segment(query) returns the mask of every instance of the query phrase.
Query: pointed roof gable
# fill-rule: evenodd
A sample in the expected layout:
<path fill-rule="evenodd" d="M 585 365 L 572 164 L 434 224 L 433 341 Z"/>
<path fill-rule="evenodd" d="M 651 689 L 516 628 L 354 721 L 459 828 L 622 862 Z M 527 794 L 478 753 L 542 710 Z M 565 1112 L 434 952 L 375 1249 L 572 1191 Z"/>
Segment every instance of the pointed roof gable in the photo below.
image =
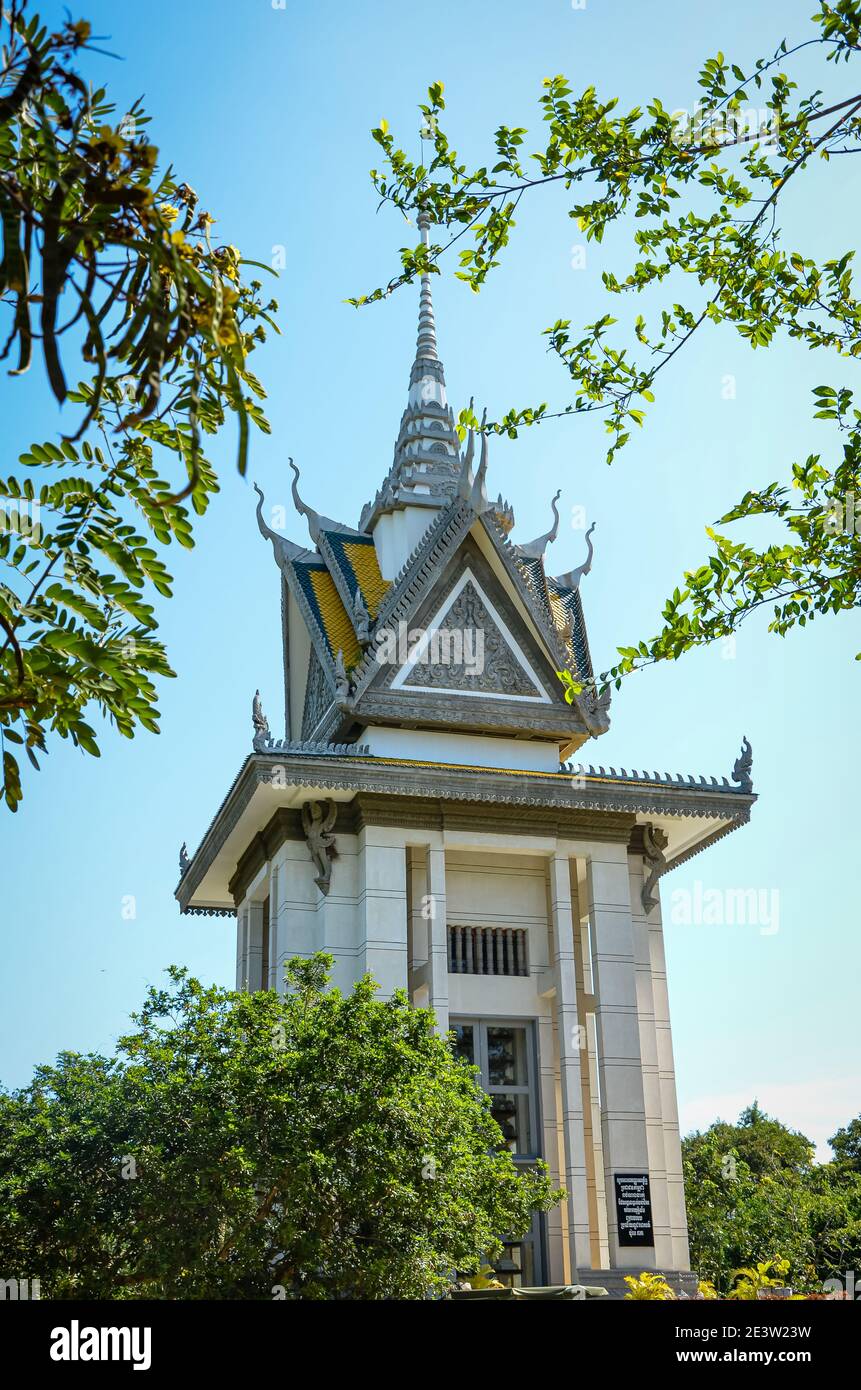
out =
<path fill-rule="evenodd" d="M 304 674 L 305 732 L 313 726 L 315 738 L 350 739 L 367 719 L 421 724 L 433 699 L 433 726 L 520 731 L 521 735 L 556 740 L 570 748 L 608 728 L 607 696 L 597 700 L 579 586 L 592 561 L 591 529 L 587 535 L 588 557 L 578 568 L 554 578 L 546 572 L 545 556 L 559 529 L 558 491 L 552 500 L 553 526 L 533 541 L 517 544 L 508 539 L 515 517 L 508 501 L 491 501 L 487 491 L 489 437 L 482 418 L 480 460 L 474 475 L 475 429 L 471 429 L 463 456 L 446 396 L 444 372 L 438 353 L 429 274 L 421 279 L 417 349 L 410 377 L 410 393 L 388 478 L 356 528 L 317 513 L 299 494 L 299 470 L 291 458 L 293 503 L 307 522 L 312 548 L 303 549 L 264 524 L 260 489 L 256 516 L 311 637 L 312 659 Z M 473 630 L 491 647 L 494 671 L 481 677 L 462 661 L 455 686 L 444 684 L 450 673 L 432 671 L 433 661 L 417 657 L 382 681 L 378 646 L 388 630 L 419 623 L 448 641 Z M 392 580 L 381 573 L 375 523 L 392 511 L 418 506 L 432 509 L 402 551 L 407 558 Z M 568 704 L 557 672 L 567 669 L 585 689 Z M 420 217 L 421 234 L 428 245 L 428 222 Z M 421 694 L 422 709 L 409 708 Z M 486 707 L 479 711 L 474 697 L 480 696 Z"/>

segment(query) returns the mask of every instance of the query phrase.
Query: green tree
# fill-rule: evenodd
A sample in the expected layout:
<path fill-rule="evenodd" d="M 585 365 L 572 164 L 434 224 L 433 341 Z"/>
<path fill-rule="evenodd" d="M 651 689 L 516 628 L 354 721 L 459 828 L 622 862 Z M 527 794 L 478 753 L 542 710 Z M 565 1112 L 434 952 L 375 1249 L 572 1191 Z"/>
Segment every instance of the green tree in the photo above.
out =
<path fill-rule="evenodd" d="M 731 1290 L 735 1269 L 778 1257 L 790 1260 L 790 1280 L 805 1288 L 815 1279 L 813 1242 L 808 1219 L 810 1200 L 802 1179 L 792 1169 L 755 1173 L 736 1147 L 730 1146 L 729 1126 L 721 1125 L 683 1140 L 684 1171 L 692 1266 L 700 1277 L 710 1280 L 721 1293 Z"/>
<path fill-rule="evenodd" d="M 704 1132 L 691 1134 L 683 1140 L 683 1159 L 692 1266 L 700 1276 L 712 1280 L 720 1291 L 729 1292 L 736 1269 L 779 1258 L 789 1260 L 788 1281 L 800 1290 L 818 1290 L 826 1279 L 845 1278 L 846 1271 L 856 1269 L 861 1261 L 861 1176 L 839 1156 L 831 1163 L 815 1164 L 813 1147 L 806 1137 L 765 1114 L 754 1100 L 734 1124 L 718 1120 Z M 850 1133 L 857 1120 L 839 1134 Z"/>
<path fill-rule="evenodd" d="M 836 1160 L 861 1175 L 861 1117 L 856 1117 L 846 1127 L 838 1129 L 834 1136 L 829 1139 L 829 1143 L 835 1154 Z"/>
<path fill-rule="evenodd" d="M 11 377 L 24 373 L 38 354 L 56 400 L 77 407 L 64 438 L 33 444 L 20 458 L 20 470 L 0 479 L 0 741 L 3 745 L 3 797 L 13 811 L 23 796 L 17 746 L 35 766 L 51 732 L 97 756 L 99 743 L 86 714 L 94 706 L 128 738 L 139 728 L 158 730 L 155 678 L 172 675 L 149 597 L 171 595 L 171 578 L 152 543 L 193 546 L 191 510 L 201 516 L 218 485 L 202 441 L 237 420 L 239 471 L 246 469 L 250 424 L 269 430 L 259 403 L 265 392 L 248 365 L 249 354 L 273 324 L 274 299 L 264 304 L 259 280 L 243 281 L 244 261 L 235 246 L 212 244 L 213 217 L 201 207 L 195 191 L 160 163 L 146 132 L 149 119 L 139 103 L 119 118 L 103 89 L 92 90 L 74 68 L 77 56 L 93 47 L 89 23 L 68 21 L 53 34 L 15 0 L 0 10 L 0 359 L 12 361 Z M 70 362 L 76 377 L 83 367 L 88 378 L 73 390 L 66 385 Z"/>
<path fill-rule="evenodd" d="M 435 82 L 421 108 L 430 158 L 416 162 L 397 143 L 385 120 L 372 133 L 385 162 L 370 173 L 377 194 L 410 218 L 422 205 L 446 235 L 439 243 L 401 249 L 401 271 L 386 285 L 350 301 L 357 305 L 379 301 L 423 271 L 435 273 L 451 248 L 459 255 L 455 275 L 478 292 L 501 259 L 522 201 L 554 186 L 574 195 L 567 212 L 587 239 L 598 243 L 616 222 L 631 229 L 632 260 L 624 272 L 602 271 L 609 311 L 580 328 L 563 318 L 545 329 L 550 349 L 568 376 L 573 398 L 552 412 L 546 402 L 513 408 L 485 428 L 510 435 L 553 415 L 602 414 L 609 436 L 608 463 L 642 426 L 662 375 L 696 335 L 726 322 L 756 351 L 786 336 L 808 349 L 826 349 L 845 371 L 861 353 L 861 306 L 854 290 L 852 246 L 821 263 L 793 243 L 786 189 L 798 187 L 815 166 L 832 166 L 836 217 L 844 208 L 843 157 L 861 152 L 861 92 L 847 96 L 837 73 L 861 51 L 861 0 L 820 3 L 812 33 L 792 45 L 781 40 L 772 56 L 742 65 L 719 53 L 705 62 L 699 75 L 700 106 L 693 116 L 671 111 L 658 99 L 620 114 L 617 100 L 589 86 L 577 97 L 562 76 L 545 79 L 540 105 L 547 134 L 533 154 L 525 155 L 526 128 L 498 126 L 492 159 L 472 167 L 462 160 L 443 128 L 444 84 Z M 784 481 L 756 482 L 717 525 L 764 514 L 775 519 L 783 539 L 760 548 L 707 529 L 714 548 L 707 561 L 685 574 L 663 608 L 664 625 L 654 637 L 619 649 L 620 660 L 601 679 L 605 683 L 733 632 L 762 605 L 774 605 L 769 629 L 781 635 L 820 616 L 856 608 L 861 598 L 861 419 L 850 379 L 814 391 L 814 416 L 833 425 L 826 459 L 817 454 L 784 466 Z M 805 64 L 821 59 L 820 88 L 801 94 L 794 74 L 803 51 Z M 622 327 L 613 313 L 641 294 L 649 317 L 632 310 Z M 460 428 L 475 422 L 469 411 L 461 413 Z"/>
<path fill-rule="evenodd" d="M 288 966 L 289 993 L 236 993 L 203 985 L 173 967 L 167 989 L 152 989 L 114 1058 L 67 1054 L 37 1071 L 30 1087 L 0 1097 L 0 1267 L 41 1281 L 43 1298 L 420 1298 L 446 1290 L 454 1270 L 474 1271 L 505 1232 L 524 1233 L 533 1213 L 558 1201 L 542 1165 L 519 1175 L 470 1069 L 433 1030 L 430 1012 L 412 1008 L 402 994 L 381 1002 L 368 976 L 347 996 L 324 989 L 331 958 L 321 955 Z"/>

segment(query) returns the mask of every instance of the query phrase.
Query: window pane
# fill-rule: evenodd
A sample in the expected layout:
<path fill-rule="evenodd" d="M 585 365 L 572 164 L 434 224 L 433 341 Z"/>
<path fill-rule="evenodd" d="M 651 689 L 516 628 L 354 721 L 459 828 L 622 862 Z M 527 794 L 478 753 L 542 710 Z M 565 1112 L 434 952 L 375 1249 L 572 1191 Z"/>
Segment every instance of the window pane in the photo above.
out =
<path fill-rule="evenodd" d="M 522 1085 L 528 1084 L 527 1057 L 527 1031 L 525 1027 L 509 1026 L 495 1026 L 487 1028 L 489 1081 L 489 1086 Z"/>
<path fill-rule="evenodd" d="M 474 1030 L 473 1025 L 453 1025 L 452 1031 L 454 1035 L 453 1050 L 456 1057 L 472 1064 L 476 1062 L 475 1053 Z"/>
<path fill-rule="evenodd" d="M 491 1093 L 491 1114 L 502 1131 L 506 1145 L 512 1154 L 532 1154 L 534 1150 L 529 1121 L 529 1098 L 527 1094 Z"/>

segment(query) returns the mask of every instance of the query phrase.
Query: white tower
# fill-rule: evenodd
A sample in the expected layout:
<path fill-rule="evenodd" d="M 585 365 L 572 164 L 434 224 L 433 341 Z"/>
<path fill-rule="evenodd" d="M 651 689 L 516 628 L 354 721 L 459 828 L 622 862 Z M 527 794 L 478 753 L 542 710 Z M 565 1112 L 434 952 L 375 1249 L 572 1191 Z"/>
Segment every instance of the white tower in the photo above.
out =
<path fill-rule="evenodd" d="M 733 782 L 565 765 L 565 759 L 609 728 L 608 696 L 596 694 L 580 591 L 593 556 L 554 579 L 544 565 L 559 517 L 544 536 L 522 545 L 510 543 L 512 508 L 487 496 L 488 440 L 484 432 L 475 474 L 473 433 L 462 455 L 438 354 L 429 276 L 422 277 L 418 345 L 391 471 L 355 529 L 319 514 L 293 492 L 310 531 L 307 548 L 284 539 L 257 517 L 282 574 L 286 738 L 275 740 L 256 698 L 253 746 L 182 877 L 176 895 L 184 912 L 226 914 L 236 919 L 238 987 L 281 988 L 283 961 L 324 948 L 335 957 L 335 983 L 345 989 L 370 970 L 384 995 L 403 988 L 417 1005 L 430 1005 L 459 1052 L 478 1065 L 504 1135 L 518 1164 L 544 1158 L 568 1198 L 509 1251 L 503 1270 L 518 1283 L 602 1282 L 618 1290 L 625 1270 L 664 1269 L 683 1282 L 689 1259 L 658 880 L 661 875 L 747 820 L 753 802 L 749 750 L 735 763 Z M 565 668 L 582 688 L 569 704 L 556 672 Z"/>

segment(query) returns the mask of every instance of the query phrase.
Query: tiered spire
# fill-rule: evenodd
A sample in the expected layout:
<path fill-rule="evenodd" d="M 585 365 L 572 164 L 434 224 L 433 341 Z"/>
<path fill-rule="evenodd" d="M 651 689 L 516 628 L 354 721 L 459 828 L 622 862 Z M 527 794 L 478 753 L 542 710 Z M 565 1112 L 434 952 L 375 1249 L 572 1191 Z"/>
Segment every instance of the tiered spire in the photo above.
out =
<path fill-rule="evenodd" d="M 359 529 L 369 530 L 381 514 L 410 505 L 438 508 L 445 505 L 456 493 L 460 466 L 460 451 L 453 412 L 448 404 L 443 364 L 438 353 L 430 274 L 426 272 L 421 275 L 419 314 L 416 355 L 411 369 L 407 407 L 402 417 L 391 469 L 376 497 L 363 511 Z M 429 247 L 430 218 L 424 210 L 417 217 L 424 247 Z"/>

